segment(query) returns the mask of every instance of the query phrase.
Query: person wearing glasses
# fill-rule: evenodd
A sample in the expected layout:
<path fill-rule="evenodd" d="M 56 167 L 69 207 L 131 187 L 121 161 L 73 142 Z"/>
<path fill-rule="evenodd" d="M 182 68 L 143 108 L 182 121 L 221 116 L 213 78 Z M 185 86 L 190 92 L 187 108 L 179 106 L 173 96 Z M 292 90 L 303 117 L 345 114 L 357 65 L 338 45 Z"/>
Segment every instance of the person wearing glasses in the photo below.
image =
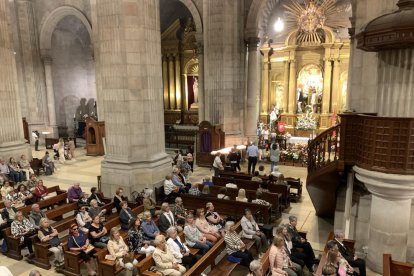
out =
<path fill-rule="evenodd" d="M 79 228 L 77 224 L 71 224 L 70 229 L 70 235 L 68 239 L 68 246 L 69 250 L 77 252 L 79 252 L 79 256 L 84 262 L 86 266 L 88 271 L 88 275 L 96 275 L 96 272 L 93 267 L 91 260 L 95 251 L 93 250 L 89 251 L 85 251 L 87 250 L 90 243 L 86 235 L 81 231 L 79 231 Z"/>

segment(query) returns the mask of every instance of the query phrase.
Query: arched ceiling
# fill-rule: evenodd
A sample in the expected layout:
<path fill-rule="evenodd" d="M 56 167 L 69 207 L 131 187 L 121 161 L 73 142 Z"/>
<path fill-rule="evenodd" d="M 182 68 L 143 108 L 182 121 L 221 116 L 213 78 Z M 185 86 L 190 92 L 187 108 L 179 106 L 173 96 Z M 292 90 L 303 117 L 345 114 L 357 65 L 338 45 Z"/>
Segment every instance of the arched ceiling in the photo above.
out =
<path fill-rule="evenodd" d="M 72 15 L 68 15 L 58 22 L 56 26 L 55 30 L 61 30 L 59 31 L 69 32 L 75 35 L 81 42 L 84 46 L 90 46 L 91 42 L 91 39 L 88 31 L 85 26 L 76 16 Z"/>
<path fill-rule="evenodd" d="M 186 6 L 179 0 L 160 0 L 160 15 L 161 25 L 160 23 L 161 33 L 163 33 L 175 20 L 180 19 L 186 19 L 192 17 L 191 13 L 190 12 Z"/>

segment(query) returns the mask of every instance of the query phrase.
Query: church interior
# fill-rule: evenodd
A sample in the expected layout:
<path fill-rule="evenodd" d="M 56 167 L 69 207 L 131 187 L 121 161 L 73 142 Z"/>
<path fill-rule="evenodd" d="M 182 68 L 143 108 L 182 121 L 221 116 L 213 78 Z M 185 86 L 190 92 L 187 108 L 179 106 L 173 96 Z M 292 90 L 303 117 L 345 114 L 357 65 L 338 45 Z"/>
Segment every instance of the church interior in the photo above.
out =
<path fill-rule="evenodd" d="M 414 0 L 0 0 L 0 130 L 1 242 L 0 267 L 1 275 L 176 275 L 286 275 L 328 275 L 324 268 L 331 265 L 338 271 L 346 260 L 349 275 L 405 276 L 414 273 L 414 102 Z M 70 200 L 69 195 L 77 182 L 89 198 L 91 187 L 97 187 L 103 206 L 109 210 L 101 219 L 109 234 L 122 226 L 114 205 L 122 189 L 130 209 L 145 223 L 146 199 L 150 198 L 159 212 L 150 215 L 159 227 L 162 222 L 165 202 L 175 211 L 177 194 L 182 200 L 186 214 L 194 217 L 212 201 L 217 212 L 235 221 L 235 225 L 214 225 L 219 235 L 207 253 L 189 250 L 198 258 L 184 272 L 177 268 L 161 267 L 155 255 L 162 250 L 155 237 L 153 256 L 135 252 L 136 262 L 125 263 L 108 259 L 110 249 L 95 247 L 94 266 L 68 248 L 73 226 L 82 227 L 75 218 L 82 204 Z M 20 211 L 29 223 L 36 202 L 59 233 L 62 262 L 56 266 L 58 256 L 47 242 L 39 239 L 37 229 L 29 235 L 13 234 L 19 222 L 9 218 L 9 209 L 14 218 Z M 253 248 L 233 250 L 251 254 L 237 255 L 239 264 L 226 257 L 232 255 L 229 243 L 232 229 L 244 230 L 245 209 L 250 209 L 263 234 L 269 226 L 268 249 L 262 252 L 245 236 L 241 240 Z M 288 229 L 283 257 L 299 263 L 300 271 L 283 266 L 279 274 L 274 256 L 280 226 Z M 40 179 L 52 192 L 33 201 L 18 199 L 20 185 L 25 186 L 36 199 Z M 333 240 L 342 261 L 330 262 L 329 240 Z M 208 188 L 210 197 L 197 197 L 189 192 Z M 227 187 L 228 200 L 217 197 L 221 187 Z M 186 217 L 174 225 L 166 214 L 168 223 L 185 229 Z M 290 233 L 292 218 L 297 218 L 296 232 Z M 129 231 L 123 228 L 118 233 L 127 241 Z M 270 207 L 252 201 L 268 198 Z M 177 235 L 190 247 L 185 231 Z M 294 233 L 306 238 L 296 244 Z M 254 260 L 258 261 L 262 271 L 256 271 Z M 246 202 L 240 202 L 241 192 L 245 192 Z M 270 190 L 254 181 L 255 176 Z M 169 237 L 169 228 L 161 233 Z M 170 182 L 175 186 L 173 190 L 167 188 Z M 173 178 L 182 177 L 178 185 Z M 31 188 L 33 174 L 37 179 Z M 247 257 L 251 266 L 243 264 Z"/>

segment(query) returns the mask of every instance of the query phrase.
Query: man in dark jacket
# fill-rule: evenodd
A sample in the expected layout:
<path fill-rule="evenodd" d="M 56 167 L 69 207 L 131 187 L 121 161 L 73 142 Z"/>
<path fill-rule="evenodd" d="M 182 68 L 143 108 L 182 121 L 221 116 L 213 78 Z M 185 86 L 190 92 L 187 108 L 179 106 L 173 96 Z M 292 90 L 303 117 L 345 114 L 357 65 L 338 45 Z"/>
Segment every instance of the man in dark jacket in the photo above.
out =
<path fill-rule="evenodd" d="M 336 230 L 335 233 L 335 241 L 342 256 L 342 257 L 346 259 L 349 264 L 350 265 L 355 268 L 359 268 L 359 275 L 362 276 L 366 276 L 366 265 L 364 260 L 359 258 L 356 256 L 347 248 L 346 247 L 343 242 L 345 237 L 344 233 L 342 231 Z"/>

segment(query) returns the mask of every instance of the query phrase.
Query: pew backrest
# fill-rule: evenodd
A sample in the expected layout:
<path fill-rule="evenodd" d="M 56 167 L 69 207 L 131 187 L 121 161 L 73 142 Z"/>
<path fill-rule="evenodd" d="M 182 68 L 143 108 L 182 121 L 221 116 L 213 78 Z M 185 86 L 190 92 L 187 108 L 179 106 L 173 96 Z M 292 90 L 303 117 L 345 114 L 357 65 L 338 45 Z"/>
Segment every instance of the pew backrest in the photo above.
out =
<path fill-rule="evenodd" d="M 396 261 L 392 260 L 392 258 L 391 254 L 383 254 L 383 276 L 392 276 L 396 275 L 401 276 L 413 276 L 412 271 L 414 267 L 414 265 L 413 264 Z"/>

